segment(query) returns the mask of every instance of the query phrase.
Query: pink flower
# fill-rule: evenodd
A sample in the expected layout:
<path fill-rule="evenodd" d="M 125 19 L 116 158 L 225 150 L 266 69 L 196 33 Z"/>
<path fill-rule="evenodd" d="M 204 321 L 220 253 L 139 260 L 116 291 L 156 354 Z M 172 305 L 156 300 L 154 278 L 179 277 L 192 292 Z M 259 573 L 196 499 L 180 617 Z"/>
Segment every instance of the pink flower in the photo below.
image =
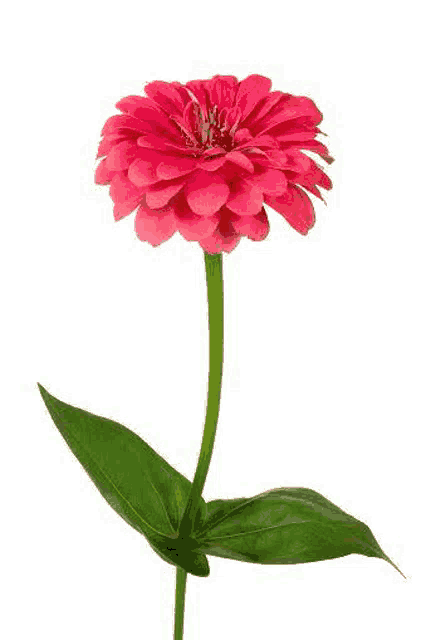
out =
<path fill-rule="evenodd" d="M 122 113 L 108 118 L 102 130 L 103 138 L 99 146 L 98 157 L 103 157 L 96 170 L 96 183 L 110 185 L 110 194 L 114 202 L 114 216 L 117 220 L 137 209 L 135 227 L 138 238 L 156 246 L 167 240 L 178 230 L 187 241 L 198 241 L 202 248 L 209 253 L 230 252 L 244 235 L 256 241 L 265 239 L 269 231 L 269 223 L 264 207 L 265 203 L 282 215 L 294 229 L 305 235 L 316 221 L 312 204 L 305 190 L 322 199 L 318 186 L 331 189 L 331 181 L 316 163 L 301 150 L 315 152 L 328 162 L 332 161 L 324 144 L 315 139 L 322 116 L 311 99 L 271 90 L 271 80 L 259 75 L 251 75 L 240 82 L 233 76 L 216 76 L 209 80 L 196 80 L 185 83 L 153 81 L 145 86 L 146 96 L 129 96 L 119 101 L 116 106 Z"/>

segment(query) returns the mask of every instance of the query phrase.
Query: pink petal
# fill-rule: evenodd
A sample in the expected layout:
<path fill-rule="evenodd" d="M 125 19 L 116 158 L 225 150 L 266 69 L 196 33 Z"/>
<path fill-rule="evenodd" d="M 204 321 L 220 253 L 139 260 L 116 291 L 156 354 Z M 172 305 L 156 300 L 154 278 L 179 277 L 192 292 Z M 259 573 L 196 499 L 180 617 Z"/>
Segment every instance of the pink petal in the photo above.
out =
<path fill-rule="evenodd" d="M 228 108 L 233 106 L 238 86 L 238 79 L 234 76 L 223 76 L 217 75 L 212 78 L 208 87 L 211 103 L 218 106 L 219 110 L 228 107 Z"/>
<path fill-rule="evenodd" d="M 139 196 L 143 191 L 132 183 L 128 178 L 125 171 L 116 173 L 111 182 L 110 191 L 110 196 L 115 203 L 122 203 L 128 200 Z"/>
<path fill-rule="evenodd" d="M 285 195 L 276 197 L 269 196 L 265 197 L 265 203 L 282 215 L 289 223 L 293 228 L 302 234 L 306 234 L 313 226 L 315 222 L 315 213 L 310 199 L 304 191 L 298 187 L 290 184 L 288 190 Z"/>
<path fill-rule="evenodd" d="M 263 200 L 263 193 L 259 187 L 244 179 L 241 179 L 240 181 L 232 183 L 231 191 L 228 199 L 226 205 L 232 212 L 242 215 L 254 215 L 261 211 Z"/>
<path fill-rule="evenodd" d="M 128 136 L 121 134 L 111 134 L 113 135 L 108 135 L 103 138 L 100 143 L 98 149 L 97 158 L 101 157 L 108 154 L 108 153 L 115 145 L 124 140 L 129 139 Z"/>
<path fill-rule="evenodd" d="M 285 95 L 289 96 L 291 94 L 285 94 L 280 91 L 274 91 L 269 93 L 257 103 L 255 107 L 251 112 L 248 117 L 243 120 L 242 125 L 251 128 L 252 124 L 256 124 L 259 120 L 260 121 L 274 108 L 276 104 L 280 102 Z"/>
<path fill-rule="evenodd" d="M 287 189 L 287 179 L 284 173 L 277 169 L 267 168 L 249 177 L 250 182 L 254 183 L 261 189 L 263 193 L 270 195 L 282 195 Z"/>
<path fill-rule="evenodd" d="M 220 253 L 224 251 L 230 253 L 238 244 L 240 240 L 241 236 L 236 235 L 232 238 L 223 238 L 220 234 L 216 233 L 211 236 L 206 238 L 199 241 L 200 246 L 209 254 L 216 254 Z"/>
<path fill-rule="evenodd" d="M 186 188 L 186 196 L 188 204 L 194 213 L 203 216 L 210 216 L 217 212 L 225 203 L 229 194 L 229 188 L 223 178 L 217 174 L 199 170 L 189 178 Z"/>
<path fill-rule="evenodd" d="M 151 185 L 160 181 L 156 173 L 156 164 L 149 160 L 141 159 L 142 158 L 134 160 L 130 166 L 128 172 L 129 179 L 136 185 L 139 187 L 143 187 Z"/>
<path fill-rule="evenodd" d="M 265 239 L 269 232 L 269 223 L 267 215 L 263 207 L 262 208 L 261 212 L 253 216 L 239 216 L 236 214 L 231 218 L 234 229 L 240 234 L 246 236 L 255 241 L 259 241 Z"/>
<path fill-rule="evenodd" d="M 145 129 L 142 122 L 135 118 L 131 116 L 125 115 L 116 115 L 109 118 L 104 125 L 102 131 L 102 135 L 115 134 L 123 130 L 128 130 L 132 132 L 136 131 L 142 133 L 146 130 Z"/>
<path fill-rule="evenodd" d="M 175 216 L 172 208 L 168 207 L 161 211 L 151 211 L 146 205 L 141 204 L 136 214 L 135 221 L 135 230 L 140 240 L 149 242 L 153 246 L 157 246 L 171 237 L 177 229 Z"/>
<path fill-rule="evenodd" d="M 177 194 L 183 187 L 185 183 L 185 178 L 179 178 L 175 180 L 167 182 L 163 181 L 148 187 L 146 194 L 146 204 L 152 209 L 158 209 L 167 205 L 171 198 Z"/>
<path fill-rule="evenodd" d="M 106 159 L 104 158 L 99 164 L 95 172 L 95 183 L 104 185 L 110 183 L 116 173 L 115 171 L 112 171 L 106 167 Z"/>
<path fill-rule="evenodd" d="M 312 140 L 315 136 L 316 132 L 311 130 L 307 131 L 303 129 L 298 131 L 293 128 L 287 130 L 284 134 L 274 136 L 280 143 L 280 147 L 284 144 L 296 142 L 299 143 Z"/>
<path fill-rule="evenodd" d="M 242 119 L 246 118 L 258 102 L 268 94 L 272 83 L 270 79 L 260 75 L 253 74 L 241 81 L 239 85 L 235 102 L 238 105 L 242 112 Z"/>
<path fill-rule="evenodd" d="M 300 176 L 298 176 L 296 182 L 300 182 L 299 178 L 302 177 L 306 183 L 310 186 L 317 184 L 326 189 L 332 189 L 332 183 L 330 179 L 312 159 L 299 152 L 298 157 L 299 162 L 303 157 L 303 172 L 297 169 Z"/>
<path fill-rule="evenodd" d="M 115 204 L 113 210 L 114 219 L 117 221 L 126 216 L 132 213 L 140 204 L 143 197 L 143 192 L 137 196 L 133 197 L 122 203 Z"/>
<path fill-rule="evenodd" d="M 274 137 L 269 135 L 259 135 L 243 143 L 239 144 L 239 150 L 247 148 L 278 148 L 278 143 Z"/>
<path fill-rule="evenodd" d="M 219 225 L 212 235 L 198 241 L 202 248 L 209 253 L 216 254 L 225 251 L 229 253 L 231 251 L 236 247 L 240 239 L 240 234 L 236 232 L 230 220 L 230 216 L 225 213 L 221 218 Z"/>
<path fill-rule="evenodd" d="M 261 153 L 263 153 L 263 157 L 256 154 L 255 160 L 257 165 L 267 167 L 280 169 L 284 169 L 288 168 L 289 162 L 287 155 L 287 151 L 283 151 L 279 149 L 267 149 Z M 259 152 L 262 150 L 258 149 L 255 151 Z"/>
<path fill-rule="evenodd" d="M 246 128 L 242 128 L 237 131 L 234 137 L 234 140 L 236 144 L 241 144 L 249 141 L 253 139 L 253 137 L 250 131 Z"/>
<path fill-rule="evenodd" d="M 303 188 L 311 193 L 320 199 L 326 204 L 326 203 L 321 193 L 317 187 L 309 181 L 305 180 L 304 180 L 303 176 L 298 176 L 297 179 L 297 184 L 303 187 Z"/>
<path fill-rule="evenodd" d="M 168 84 L 172 85 L 171 86 L 175 87 L 181 98 L 183 100 L 183 104 L 186 105 L 188 101 L 192 100 L 189 96 L 187 91 L 184 85 L 183 86 L 180 82 L 174 81 Z"/>
<path fill-rule="evenodd" d="M 305 149 L 316 153 L 321 156 L 323 160 L 330 164 L 334 161 L 329 154 L 328 148 L 324 144 L 317 140 L 312 139 L 312 133 L 310 139 L 306 138 L 305 140 L 298 140 L 297 136 L 301 134 L 293 134 L 295 139 L 289 142 L 287 135 L 283 141 L 279 137 L 276 139 L 280 140 L 280 148 L 284 150 L 295 147 L 301 149 Z"/>
<path fill-rule="evenodd" d="M 283 165 L 286 169 L 299 173 L 304 174 L 311 173 L 312 171 L 316 172 L 317 165 L 313 161 L 313 160 L 304 154 L 298 149 L 293 147 L 288 150 L 282 153 L 282 157 Z"/>
<path fill-rule="evenodd" d="M 319 178 L 318 182 L 319 186 L 320 186 L 328 190 L 332 188 L 332 182 L 330 178 L 319 168 L 317 168 L 318 170 Z"/>
<path fill-rule="evenodd" d="M 173 157 L 167 158 L 158 165 L 156 171 L 158 178 L 165 180 L 169 180 L 189 173 L 195 169 L 197 161 L 191 158 Z"/>
<path fill-rule="evenodd" d="M 144 122 L 146 128 L 153 133 L 160 127 L 170 136 L 176 137 L 179 133 L 175 125 L 156 103 L 150 98 L 143 96 L 128 96 L 117 103 L 116 107 L 122 111 Z"/>
<path fill-rule="evenodd" d="M 185 87 L 194 95 L 201 107 L 205 115 L 206 115 L 210 107 L 210 98 L 207 89 L 207 85 L 206 81 L 200 80 L 194 80 L 186 83 Z"/>
<path fill-rule="evenodd" d="M 125 140 L 115 145 L 109 153 L 106 159 L 106 165 L 110 170 L 120 171 L 128 168 L 140 151 L 140 149 L 136 143 L 132 140 Z"/>
<path fill-rule="evenodd" d="M 161 81 L 153 81 L 145 86 L 145 91 L 146 95 L 157 103 L 168 114 L 182 114 L 185 107 L 185 105 L 179 92 L 176 87 L 169 83 Z"/>
<path fill-rule="evenodd" d="M 289 121 L 299 121 L 304 118 L 304 122 L 312 127 L 320 123 L 322 119 L 322 115 L 312 100 L 306 97 L 287 95 L 282 101 L 278 102 L 276 106 L 261 120 L 256 122 L 254 129 L 255 134 L 264 133 L 273 129 L 273 134 L 278 135 L 285 133 L 285 129 L 288 125 Z M 280 128 L 275 129 L 279 124 Z"/>
<path fill-rule="evenodd" d="M 196 144 L 196 138 L 194 132 L 199 132 L 199 125 L 201 117 L 200 114 L 200 107 L 197 103 L 191 100 L 187 103 L 180 122 L 177 115 L 176 119 L 181 125 L 185 130 L 191 141 L 195 141 L 194 144 Z"/>
<path fill-rule="evenodd" d="M 225 159 L 245 169 L 251 173 L 255 172 L 254 171 L 254 166 L 252 162 L 242 152 L 234 150 L 226 154 Z"/>
<path fill-rule="evenodd" d="M 218 212 L 212 216 L 207 217 L 197 215 L 190 210 L 188 206 L 183 210 L 175 206 L 175 210 L 177 222 L 177 227 L 182 236 L 189 241 L 199 240 L 204 238 L 213 234 L 219 223 L 220 219 L 220 213 Z"/>
<path fill-rule="evenodd" d="M 232 136 L 234 134 L 242 117 L 242 113 L 240 108 L 237 106 L 225 110 L 223 120 L 224 120 L 224 124 L 226 128 Z"/>
<path fill-rule="evenodd" d="M 116 108 L 123 112 L 133 116 L 135 116 L 139 108 L 142 107 L 156 108 L 156 105 L 151 99 L 144 96 L 134 95 L 130 95 L 119 100 L 116 104 Z"/>
<path fill-rule="evenodd" d="M 197 167 L 206 171 L 213 172 L 222 167 L 226 160 L 226 157 L 224 156 L 208 157 L 203 158 L 197 163 Z"/>
<path fill-rule="evenodd" d="M 139 106 L 134 112 L 134 117 L 138 119 L 141 123 L 141 130 L 157 135 L 160 135 L 176 142 L 181 139 L 181 133 L 172 119 L 171 119 L 160 110 L 154 102 L 150 106 Z"/>
<path fill-rule="evenodd" d="M 163 151 L 167 153 L 178 153 L 184 156 L 188 156 L 188 148 L 182 141 L 182 144 L 175 143 L 160 134 L 160 135 L 145 133 L 145 134 L 137 138 L 137 144 L 144 148 L 159 151 Z"/>
<path fill-rule="evenodd" d="M 203 152 L 203 157 L 207 158 L 219 155 L 225 154 L 226 150 L 219 146 L 215 146 L 208 149 Z"/>

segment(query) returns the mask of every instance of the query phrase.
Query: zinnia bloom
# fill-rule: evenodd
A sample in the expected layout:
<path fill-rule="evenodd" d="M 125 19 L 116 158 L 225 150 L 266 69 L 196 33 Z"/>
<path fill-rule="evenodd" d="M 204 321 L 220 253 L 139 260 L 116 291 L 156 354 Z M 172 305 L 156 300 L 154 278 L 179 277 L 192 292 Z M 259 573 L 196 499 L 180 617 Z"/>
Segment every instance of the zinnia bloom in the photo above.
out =
<path fill-rule="evenodd" d="M 96 183 L 110 185 L 110 194 L 114 202 L 114 216 L 117 220 L 137 209 L 135 227 L 138 238 L 156 246 L 167 240 L 178 230 L 187 241 L 197 241 L 207 253 L 228 252 L 235 248 L 242 235 L 256 241 L 265 239 L 270 229 L 264 203 L 282 215 L 294 229 L 305 235 L 315 222 L 313 206 L 306 190 L 322 199 L 318 186 L 331 189 L 331 181 L 321 169 L 302 149 L 315 152 L 328 162 L 332 161 L 324 144 L 316 140 L 322 115 L 311 99 L 271 90 L 271 80 L 259 75 L 250 75 L 239 83 L 236 77 L 217 75 L 208 80 L 196 80 L 185 83 L 153 81 L 145 86 L 146 96 L 127 96 L 115 105 L 123 113 L 109 118 L 102 129 L 103 138 L 99 146 L 98 158 L 103 157 L 96 170 Z"/>

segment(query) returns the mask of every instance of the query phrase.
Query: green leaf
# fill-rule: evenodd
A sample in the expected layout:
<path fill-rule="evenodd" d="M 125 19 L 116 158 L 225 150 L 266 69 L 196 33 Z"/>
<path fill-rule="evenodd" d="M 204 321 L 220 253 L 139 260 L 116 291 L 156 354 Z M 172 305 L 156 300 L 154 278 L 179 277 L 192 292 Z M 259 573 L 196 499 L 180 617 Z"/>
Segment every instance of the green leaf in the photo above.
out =
<path fill-rule="evenodd" d="M 178 530 L 192 484 L 171 466 L 134 432 L 115 422 L 69 405 L 53 397 L 42 386 L 38 385 L 45 404 L 55 424 L 71 449 L 103 496 L 119 515 L 134 528 L 145 536 L 152 547 L 165 561 L 183 568 L 188 572 L 198 576 L 208 576 L 209 570 L 207 558 L 197 550 L 197 543 L 191 538 L 184 539 L 178 536 Z M 197 521 L 204 521 L 206 505 L 202 500 Z"/>
<path fill-rule="evenodd" d="M 205 523 L 194 533 L 200 545 L 200 550 L 206 554 L 248 562 L 264 564 L 288 564 L 305 563 L 341 557 L 354 553 L 384 559 L 401 573 L 394 563 L 384 554 L 369 528 L 363 523 L 344 512 L 338 507 L 315 491 L 304 488 L 282 488 L 272 490 L 248 499 L 216 500 L 208 503 Z"/>

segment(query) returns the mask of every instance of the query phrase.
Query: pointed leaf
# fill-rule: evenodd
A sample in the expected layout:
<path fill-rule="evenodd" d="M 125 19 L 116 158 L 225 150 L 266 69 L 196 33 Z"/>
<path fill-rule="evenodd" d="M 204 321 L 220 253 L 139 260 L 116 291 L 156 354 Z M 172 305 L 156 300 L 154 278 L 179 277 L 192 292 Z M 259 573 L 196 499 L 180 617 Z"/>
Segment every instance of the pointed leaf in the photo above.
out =
<path fill-rule="evenodd" d="M 315 491 L 304 488 L 282 488 L 269 491 L 249 499 L 217 500 L 208 503 L 206 519 L 194 535 L 200 544 L 200 550 L 206 554 L 243 561 L 264 564 L 288 564 L 305 563 L 341 557 L 354 553 L 383 559 L 399 570 L 381 549 L 370 530 L 366 525 L 344 512 L 338 507 Z"/>
<path fill-rule="evenodd" d="M 134 432 L 115 422 L 69 405 L 55 398 L 39 385 L 40 392 L 51 417 L 69 446 L 103 496 L 119 515 L 134 528 L 145 536 L 152 547 L 167 562 L 180 566 L 190 573 L 200 576 L 207 576 L 209 572 L 207 557 L 197 551 L 197 543 L 193 540 L 179 538 L 177 533 L 189 494 L 191 483 L 171 466 Z M 201 510 L 205 512 L 205 504 L 201 504 Z"/>

